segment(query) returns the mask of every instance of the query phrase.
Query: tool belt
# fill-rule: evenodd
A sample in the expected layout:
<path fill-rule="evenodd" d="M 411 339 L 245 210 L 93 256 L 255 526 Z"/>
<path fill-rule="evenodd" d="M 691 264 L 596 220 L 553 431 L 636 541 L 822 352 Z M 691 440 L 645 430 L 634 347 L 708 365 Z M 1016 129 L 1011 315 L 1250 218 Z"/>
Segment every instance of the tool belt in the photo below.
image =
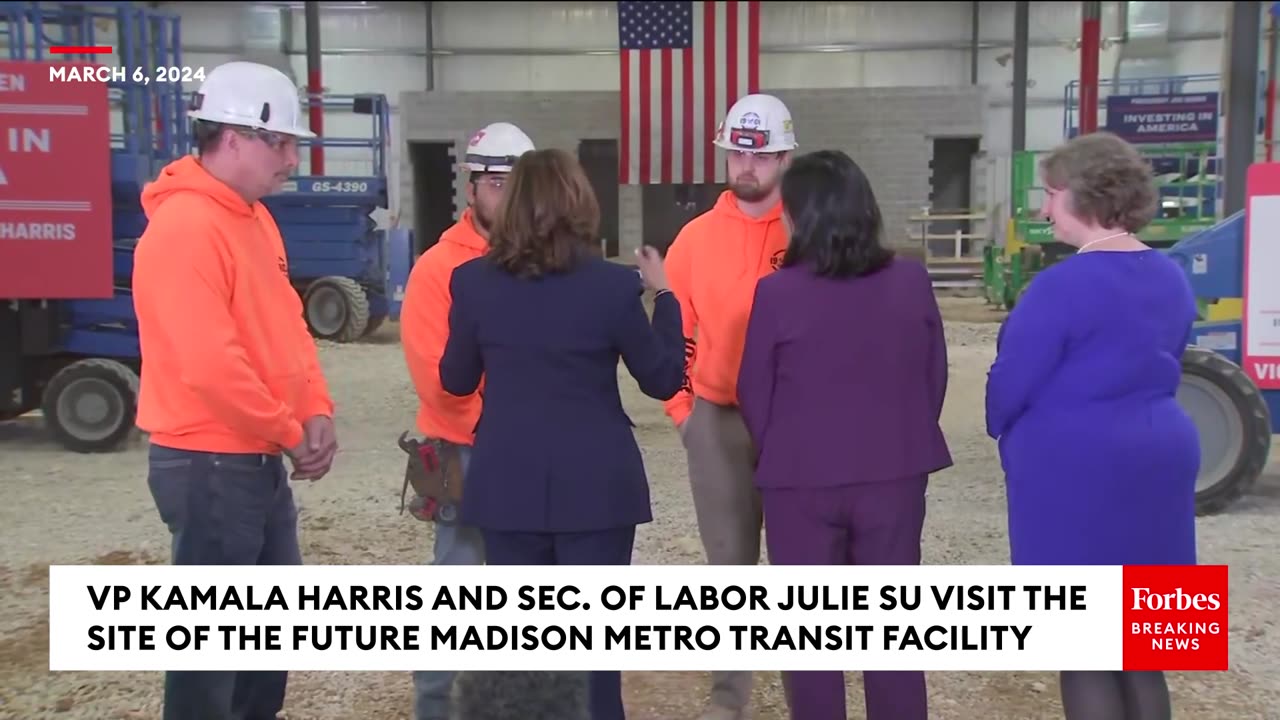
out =
<path fill-rule="evenodd" d="M 402 488 L 400 514 L 404 513 L 407 490 L 412 487 L 416 496 L 410 503 L 410 513 L 420 520 L 451 522 L 456 516 L 456 509 L 462 500 L 463 474 L 460 448 L 456 443 L 432 438 L 420 440 L 410 439 L 406 430 L 399 438 L 398 445 L 409 456 Z"/>

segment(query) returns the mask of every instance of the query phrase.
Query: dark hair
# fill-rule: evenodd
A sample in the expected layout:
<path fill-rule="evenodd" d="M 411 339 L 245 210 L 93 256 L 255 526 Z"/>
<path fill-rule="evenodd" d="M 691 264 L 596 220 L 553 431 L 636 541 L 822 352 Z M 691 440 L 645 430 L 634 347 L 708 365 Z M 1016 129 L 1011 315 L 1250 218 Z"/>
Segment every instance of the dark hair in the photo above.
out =
<path fill-rule="evenodd" d="M 846 154 L 837 150 L 823 150 L 797 157 L 784 174 L 781 183 L 781 197 L 784 209 L 792 224 L 790 241 L 782 262 L 782 268 L 805 263 L 818 275 L 829 277 L 863 276 L 876 272 L 892 261 L 895 253 L 881 245 L 882 217 L 869 181 L 859 166 Z"/>
<path fill-rule="evenodd" d="M 490 233 L 490 259 L 505 270 L 522 277 L 532 277 L 568 270 L 589 251 L 599 252 L 598 232 L 600 211 L 592 186 L 575 157 L 559 148 L 526 152 L 514 165 Z"/>
<path fill-rule="evenodd" d="M 1041 172 L 1047 186 L 1056 190 L 1069 189 L 1075 214 L 1104 228 L 1120 228 L 1131 233 L 1138 232 L 1151 222 L 1157 214 L 1158 196 L 1151 165 L 1132 144 L 1111 133 L 1100 131 L 1076 137 L 1056 148 L 1041 161 Z"/>
<path fill-rule="evenodd" d="M 216 149 L 221 140 L 224 131 L 229 130 L 228 126 L 218 123 L 201 120 L 193 121 L 192 132 L 197 155 L 204 156 Z"/>
<path fill-rule="evenodd" d="M 203 120 L 195 120 L 192 125 L 192 132 L 197 155 L 203 157 L 217 150 L 227 133 L 235 133 L 247 138 L 256 138 L 266 140 L 271 147 L 278 147 L 280 143 L 276 134 L 269 131 Z"/>

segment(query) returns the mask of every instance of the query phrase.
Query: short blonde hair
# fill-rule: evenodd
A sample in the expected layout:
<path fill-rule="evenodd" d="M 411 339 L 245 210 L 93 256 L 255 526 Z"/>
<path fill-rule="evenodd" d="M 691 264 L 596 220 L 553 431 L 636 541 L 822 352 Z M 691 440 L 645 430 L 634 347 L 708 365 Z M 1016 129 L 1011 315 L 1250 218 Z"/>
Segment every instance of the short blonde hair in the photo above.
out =
<path fill-rule="evenodd" d="M 1131 233 L 1137 233 L 1156 217 L 1158 196 L 1150 163 L 1128 142 L 1108 132 L 1095 132 L 1074 138 L 1053 151 L 1040 162 L 1045 185 L 1056 190 L 1070 190 L 1073 201 L 1073 210 L 1081 219 L 1090 220 L 1104 228 L 1120 228 Z"/>

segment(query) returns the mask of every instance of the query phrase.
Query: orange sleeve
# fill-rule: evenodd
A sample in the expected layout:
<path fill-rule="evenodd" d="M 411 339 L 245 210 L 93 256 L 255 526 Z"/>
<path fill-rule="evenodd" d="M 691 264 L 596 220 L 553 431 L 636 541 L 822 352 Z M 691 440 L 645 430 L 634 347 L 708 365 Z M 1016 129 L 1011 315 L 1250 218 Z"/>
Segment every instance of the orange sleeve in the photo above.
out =
<path fill-rule="evenodd" d="M 675 425 L 680 426 L 691 412 L 693 403 L 692 379 L 697 347 L 696 342 L 697 317 L 692 298 L 692 272 L 689 243 L 691 239 L 685 230 L 681 232 L 671 244 L 665 258 L 664 265 L 672 291 L 681 306 L 682 330 L 685 346 L 685 365 L 684 378 L 681 388 L 674 397 L 664 402 L 665 411 Z"/>
<path fill-rule="evenodd" d="M 165 335 L 164 350 L 174 355 L 168 364 L 179 369 L 179 379 L 203 404 L 206 411 L 231 428 L 250 437 L 260 437 L 285 449 L 296 447 L 303 439 L 302 426 L 289 407 L 274 397 L 251 366 L 231 314 L 231 260 L 223 253 L 221 235 L 207 223 L 190 223 L 185 209 L 173 202 L 151 220 L 145 234 L 150 241 L 136 253 L 133 280 L 134 299 L 151 332 Z"/>
<path fill-rule="evenodd" d="M 335 406 L 329 391 L 323 371 L 319 363 L 318 354 L 314 341 L 304 321 L 302 325 L 301 351 L 306 354 L 307 378 L 309 393 L 306 403 L 300 408 L 300 418 L 304 421 L 315 416 L 334 417 Z"/>
<path fill-rule="evenodd" d="M 437 245 L 423 254 L 414 265 L 409 275 L 401 308 L 400 322 L 402 346 L 409 374 L 420 402 L 430 405 L 440 404 L 446 394 L 439 378 L 439 364 L 448 335 L 448 315 L 451 299 L 449 291 L 449 279 L 452 269 L 440 252 L 441 246 Z"/>

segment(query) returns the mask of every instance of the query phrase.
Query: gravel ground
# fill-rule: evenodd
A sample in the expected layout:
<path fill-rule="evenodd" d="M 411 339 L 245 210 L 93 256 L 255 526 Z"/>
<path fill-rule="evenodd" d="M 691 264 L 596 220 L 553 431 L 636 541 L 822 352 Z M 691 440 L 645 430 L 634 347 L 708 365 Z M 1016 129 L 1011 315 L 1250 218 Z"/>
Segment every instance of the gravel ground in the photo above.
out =
<path fill-rule="evenodd" d="M 0 615 L 0 718 L 132 719 L 158 718 L 161 676 L 153 673 L 48 673 L 47 565 L 74 563 L 164 563 L 169 539 L 154 511 L 144 483 L 145 447 L 141 440 L 123 453 L 91 458 L 65 453 L 44 437 L 36 418 L 0 425 L 0 479 L 5 497 L 0 513 L 5 533 L 0 578 L 5 610 Z M 396 515 L 403 464 L 394 439 L 411 421 L 413 404 L 393 326 L 387 326 L 367 344 L 322 347 L 322 359 L 340 408 L 339 435 L 343 450 L 332 475 L 320 483 L 296 488 L 305 561 L 312 563 L 400 564 L 418 562 L 429 554 L 429 527 Z M 1231 564 L 1231 673 L 1174 675 L 1171 682 L 1179 718 L 1280 718 L 1280 640 L 1274 620 L 1280 564 L 1274 518 L 1280 513 L 1280 464 L 1273 462 L 1272 471 L 1253 496 L 1224 515 L 1200 520 L 1201 561 Z M 957 465 L 933 481 L 925 542 L 926 563 L 999 564 L 1007 562 L 1002 484 L 994 448 L 982 433 L 983 381 L 994 350 L 995 326 L 979 301 L 945 300 L 953 373 L 943 421 Z M 627 379 L 623 392 L 650 470 L 656 521 L 639 530 L 636 562 L 682 564 L 701 562 L 681 445 L 656 403 L 643 399 Z M 931 673 L 932 716 L 945 720 L 1020 720 L 1061 717 L 1055 675 L 1035 673 Z M 412 684 L 407 673 L 293 674 L 286 713 L 290 720 L 409 718 Z M 635 673 L 624 676 L 630 720 L 694 720 L 706 694 L 707 680 L 702 673 Z M 754 716 L 762 720 L 787 718 L 777 674 L 758 674 Z M 859 677 L 849 674 L 849 717 L 863 717 Z"/>

